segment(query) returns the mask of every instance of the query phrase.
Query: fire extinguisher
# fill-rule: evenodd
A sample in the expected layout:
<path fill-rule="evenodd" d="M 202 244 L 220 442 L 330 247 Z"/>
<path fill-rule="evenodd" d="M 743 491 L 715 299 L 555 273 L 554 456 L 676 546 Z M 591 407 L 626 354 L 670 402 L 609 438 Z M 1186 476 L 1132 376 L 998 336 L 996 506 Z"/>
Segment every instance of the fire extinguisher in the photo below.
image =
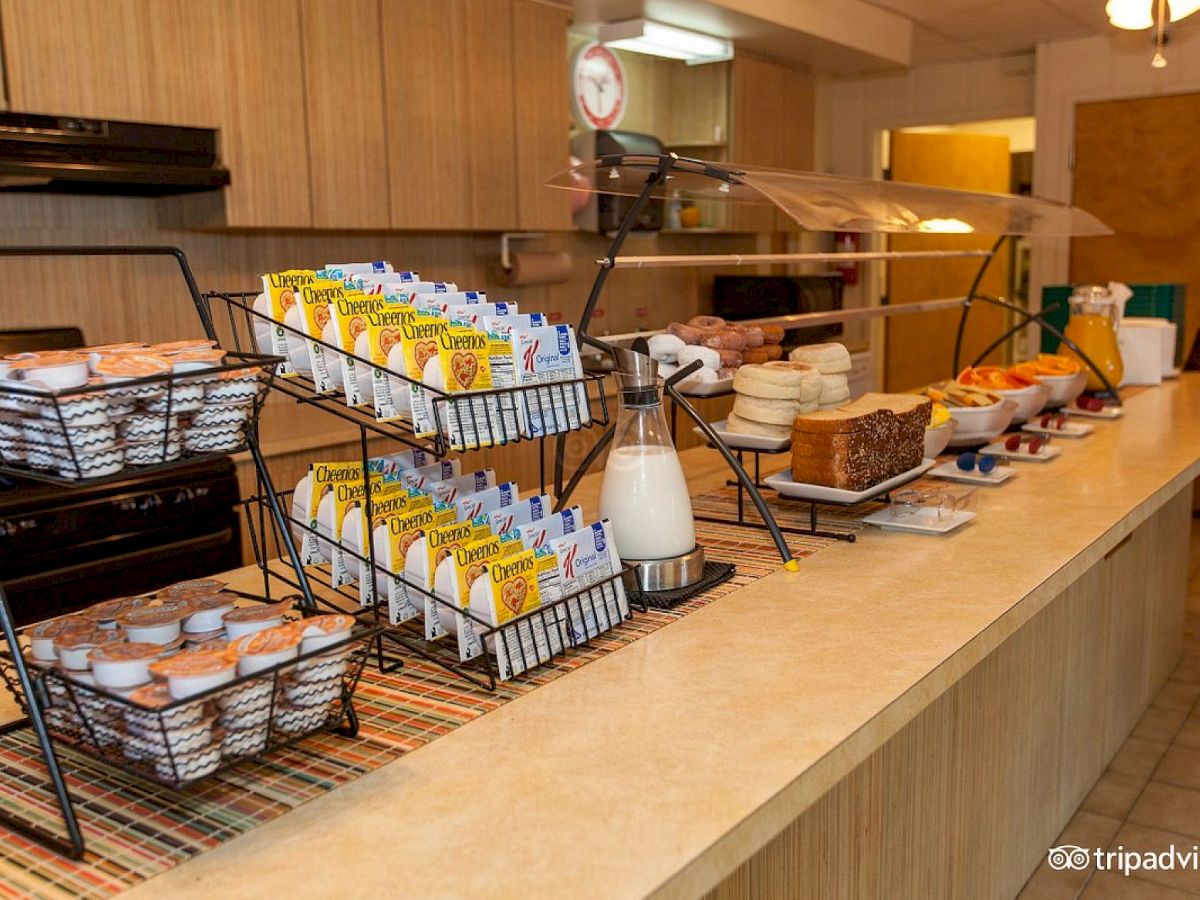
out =
<path fill-rule="evenodd" d="M 835 236 L 835 252 L 842 253 L 850 253 L 859 251 L 859 237 L 858 233 L 838 232 Z M 848 261 L 843 263 L 836 264 L 834 268 L 841 273 L 844 285 L 856 285 L 858 280 L 859 266 L 857 262 Z"/>

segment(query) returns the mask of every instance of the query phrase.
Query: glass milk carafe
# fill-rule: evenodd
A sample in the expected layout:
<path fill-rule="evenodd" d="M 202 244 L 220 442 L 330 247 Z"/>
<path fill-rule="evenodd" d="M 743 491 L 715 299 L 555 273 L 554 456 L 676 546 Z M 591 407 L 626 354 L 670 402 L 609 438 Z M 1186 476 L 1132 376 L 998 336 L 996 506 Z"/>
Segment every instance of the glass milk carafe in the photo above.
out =
<path fill-rule="evenodd" d="M 1114 389 L 1123 377 L 1123 361 L 1119 350 L 1117 334 L 1122 313 L 1123 302 L 1114 297 L 1107 288 L 1097 285 L 1084 285 L 1076 288 L 1069 300 L 1069 319 L 1064 333 L 1104 372 Z M 1088 367 L 1087 389 L 1094 391 L 1104 390 L 1104 385 L 1094 372 Z M 1079 358 L 1065 343 L 1061 343 L 1058 352 L 1069 357 Z"/>
<path fill-rule="evenodd" d="M 613 442 L 605 469 L 600 499 L 600 515 L 611 520 L 619 556 L 625 560 L 663 560 L 691 553 L 696 545 L 693 516 L 687 484 L 664 415 L 661 390 L 657 382 L 657 364 L 648 356 L 631 351 L 618 350 L 619 407 Z"/>

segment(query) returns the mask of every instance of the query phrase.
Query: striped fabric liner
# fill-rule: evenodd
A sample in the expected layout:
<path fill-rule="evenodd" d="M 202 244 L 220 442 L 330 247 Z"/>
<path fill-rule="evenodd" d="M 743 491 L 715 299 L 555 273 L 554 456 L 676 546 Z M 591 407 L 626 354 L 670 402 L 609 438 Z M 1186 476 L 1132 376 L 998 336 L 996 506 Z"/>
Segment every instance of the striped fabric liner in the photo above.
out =
<path fill-rule="evenodd" d="M 355 699 L 361 731 L 354 740 L 324 732 L 267 756 L 264 761 L 243 764 L 187 790 L 178 792 L 139 781 L 65 748 L 60 755 L 89 849 L 84 860 L 74 863 L 0 827 L 0 897 L 106 897 L 130 887 L 365 774 L 546 683 L 657 630 L 699 608 L 779 568 L 780 561 L 766 531 L 698 521 L 696 537 L 713 559 L 737 564 L 733 579 L 670 610 L 650 610 L 593 641 L 590 648 L 577 650 L 491 692 L 476 688 L 431 663 L 406 657 L 404 669 L 386 676 L 368 667 Z M 61 833 L 61 822 L 31 730 L 22 729 L 0 736 L 0 809 Z M 695 499 L 696 511 L 733 517 L 736 495 L 731 487 Z M 868 509 L 822 510 L 822 524 L 857 529 Z M 805 536 L 788 536 L 795 556 L 806 557 L 833 542 Z M 780 503 L 780 524 L 807 526 L 808 506 Z"/>

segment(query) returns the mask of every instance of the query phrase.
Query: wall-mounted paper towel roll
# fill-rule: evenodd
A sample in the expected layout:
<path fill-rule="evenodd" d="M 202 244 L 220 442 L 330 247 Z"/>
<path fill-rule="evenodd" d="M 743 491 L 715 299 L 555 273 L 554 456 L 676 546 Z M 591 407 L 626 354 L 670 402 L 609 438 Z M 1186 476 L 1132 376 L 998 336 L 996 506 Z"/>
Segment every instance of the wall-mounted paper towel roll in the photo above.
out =
<path fill-rule="evenodd" d="M 498 275 L 501 285 L 508 286 L 544 285 L 563 283 L 569 279 L 572 269 L 572 260 L 569 254 L 564 252 L 530 251 L 510 253 L 511 268 L 507 270 L 501 268 Z"/>

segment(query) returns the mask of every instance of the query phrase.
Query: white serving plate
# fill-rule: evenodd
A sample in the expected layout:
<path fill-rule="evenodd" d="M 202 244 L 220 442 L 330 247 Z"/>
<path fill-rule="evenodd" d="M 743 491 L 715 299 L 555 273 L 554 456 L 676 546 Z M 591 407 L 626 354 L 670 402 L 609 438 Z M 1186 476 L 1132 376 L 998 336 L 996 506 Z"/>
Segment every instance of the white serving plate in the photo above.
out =
<path fill-rule="evenodd" d="M 732 392 L 733 378 L 729 377 L 711 382 L 691 383 L 689 378 L 675 385 L 681 394 L 687 396 L 706 397 L 720 395 Z"/>
<path fill-rule="evenodd" d="M 1062 429 L 1043 427 L 1036 422 L 1027 422 L 1021 426 L 1023 431 L 1054 436 L 1081 438 L 1091 434 L 1094 430 L 1094 426 L 1086 423 L 1073 423 L 1068 420 Z"/>
<path fill-rule="evenodd" d="M 913 480 L 934 466 L 936 460 L 924 459 L 921 464 L 901 474 L 862 491 L 853 491 L 793 481 L 790 469 L 775 473 L 765 478 L 764 482 L 784 497 L 848 505 L 858 503 L 879 495 Z"/>
<path fill-rule="evenodd" d="M 1025 448 L 1028 444 L 1022 444 L 1022 449 L 1017 451 L 1010 451 L 1005 448 L 1003 442 L 997 441 L 982 448 L 981 453 L 996 455 L 1013 460 L 1046 462 L 1058 457 L 1062 452 L 1062 448 L 1054 444 L 1049 444 L 1043 447 L 1037 454 L 1029 453 Z"/>
<path fill-rule="evenodd" d="M 976 470 L 966 472 L 958 469 L 954 460 L 939 465 L 929 470 L 928 475 L 953 481 L 976 485 L 997 485 L 1002 484 L 1016 475 L 1016 470 L 1009 466 L 999 466 L 986 475 L 980 473 Z"/>
<path fill-rule="evenodd" d="M 1070 416 L 1077 416 L 1112 420 L 1121 417 L 1123 411 L 1120 407 L 1108 406 L 1099 411 L 1092 411 L 1079 408 L 1072 405 L 1062 410 Z"/>
<path fill-rule="evenodd" d="M 885 530 L 889 530 L 925 534 L 945 534 L 959 527 L 974 518 L 976 514 L 968 510 L 955 510 L 939 521 L 937 507 L 921 507 L 914 514 L 898 518 L 893 518 L 891 509 L 887 508 L 876 512 L 864 518 L 863 523 L 875 525 Z"/>
<path fill-rule="evenodd" d="M 782 451 L 788 449 L 791 443 L 790 438 L 774 438 L 766 436 L 745 434 L 728 430 L 727 420 L 721 420 L 709 424 L 712 428 L 731 449 L 739 449 L 763 451 Z M 698 426 L 694 426 L 692 431 L 703 439 L 707 440 L 703 432 Z"/>

